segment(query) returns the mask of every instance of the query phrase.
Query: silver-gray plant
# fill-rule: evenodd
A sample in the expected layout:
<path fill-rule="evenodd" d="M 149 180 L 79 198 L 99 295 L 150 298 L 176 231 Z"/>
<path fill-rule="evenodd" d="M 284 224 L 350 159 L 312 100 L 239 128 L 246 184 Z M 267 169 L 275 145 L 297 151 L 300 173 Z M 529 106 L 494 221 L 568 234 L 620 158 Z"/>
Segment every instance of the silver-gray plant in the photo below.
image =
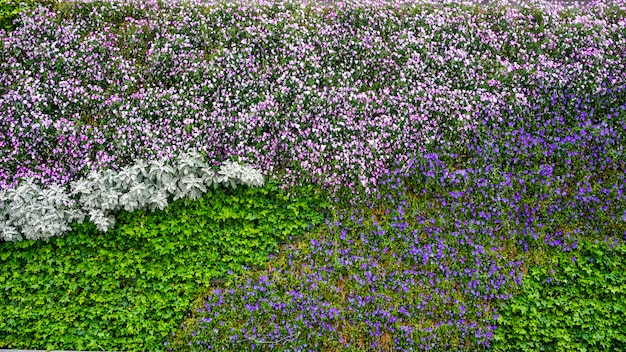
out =
<path fill-rule="evenodd" d="M 2 214 L 0 225 L 3 239 L 14 241 L 26 239 L 42 239 L 46 240 L 51 237 L 60 235 L 70 229 L 69 224 L 74 221 L 82 222 L 85 216 L 76 206 L 75 202 L 65 191 L 61 186 L 53 185 L 46 189 L 42 189 L 31 179 L 27 179 L 15 188 L 6 190 L 2 195 L 0 215 Z"/>
<path fill-rule="evenodd" d="M 25 239 L 40 239 L 47 240 L 51 237 L 61 235 L 70 229 L 69 224 L 74 221 L 81 222 L 87 217 L 99 230 L 106 232 L 115 225 L 114 211 L 125 210 L 130 212 L 140 209 L 153 211 L 167 207 L 169 200 L 186 199 L 194 200 L 201 197 L 212 186 L 222 185 L 235 188 L 239 185 L 254 187 L 264 185 L 264 177 L 259 171 L 249 166 L 229 161 L 224 162 L 216 172 L 204 161 L 200 153 L 191 151 L 179 155 L 171 160 L 161 159 L 148 162 L 141 160 L 116 172 L 108 170 L 90 172 L 87 177 L 71 183 L 69 193 L 62 187 L 57 184 L 43 190 L 30 179 L 24 181 L 15 188 L 0 191 L 0 238 L 9 241 L 17 241 Z"/>
<path fill-rule="evenodd" d="M 221 166 L 215 179 L 215 182 L 236 188 L 239 185 L 244 185 L 252 187 L 257 186 L 261 186 L 264 184 L 264 180 L 263 176 L 260 172 L 245 165 L 241 165 L 234 162 L 226 161 Z"/>

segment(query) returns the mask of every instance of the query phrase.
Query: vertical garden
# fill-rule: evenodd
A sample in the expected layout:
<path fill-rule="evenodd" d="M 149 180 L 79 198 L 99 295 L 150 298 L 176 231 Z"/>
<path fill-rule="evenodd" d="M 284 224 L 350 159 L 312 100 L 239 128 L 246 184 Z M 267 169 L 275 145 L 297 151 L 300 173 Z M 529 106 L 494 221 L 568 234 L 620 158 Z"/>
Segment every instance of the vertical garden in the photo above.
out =
<path fill-rule="evenodd" d="M 626 349 L 626 1 L 604 0 L 587 3 L 534 2 L 364 1 L 321 2 L 293 1 L 236 2 L 136 1 L 65 1 L 38 3 L 0 1 L 0 348 L 85 350 L 242 351 L 615 351 Z"/>

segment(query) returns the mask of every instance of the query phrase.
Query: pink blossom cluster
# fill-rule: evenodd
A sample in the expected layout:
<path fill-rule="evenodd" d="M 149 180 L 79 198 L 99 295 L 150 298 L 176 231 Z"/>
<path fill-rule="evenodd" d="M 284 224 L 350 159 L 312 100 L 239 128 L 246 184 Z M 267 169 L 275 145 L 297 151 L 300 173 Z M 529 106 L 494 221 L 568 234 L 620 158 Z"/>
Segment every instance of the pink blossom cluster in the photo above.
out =
<path fill-rule="evenodd" d="M 626 83 L 626 4 L 623 0 L 593 2 L 588 7 L 536 2 L 515 5 L 499 2 L 487 7 L 471 2 L 366 2 L 302 3 L 271 1 L 251 3 L 190 3 L 122 0 L 107 2 L 74 1 L 52 10 L 44 8 L 22 15 L 18 29 L 0 35 L 0 189 L 12 187 L 21 179 L 31 177 L 43 184 L 65 184 L 99 168 L 118 169 L 138 159 L 152 160 L 190 149 L 200 150 L 217 164 L 228 158 L 237 158 L 283 180 L 285 185 L 311 181 L 331 189 L 372 190 L 396 163 L 414 158 L 420 146 L 438 141 L 438 136 L 457 136 L 461 143 L 475 129 L 478 111 L 491 110 L 497 117 L 509 110 L 521 111 L 531 106 L 540 94 L 540 86 L 571 87 L 576 95 L 595 94 L 607 80 L 614 84 Z"/>

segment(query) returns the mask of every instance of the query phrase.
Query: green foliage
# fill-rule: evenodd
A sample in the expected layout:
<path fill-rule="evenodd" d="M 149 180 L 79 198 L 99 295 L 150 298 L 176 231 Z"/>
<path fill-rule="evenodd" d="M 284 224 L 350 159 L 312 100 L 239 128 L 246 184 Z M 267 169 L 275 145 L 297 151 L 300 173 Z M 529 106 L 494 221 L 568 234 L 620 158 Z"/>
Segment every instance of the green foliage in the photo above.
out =
<path fill-rule="evenodd" d="M 19 6 L 8 0 L 0 0 L 0 28 L 10 30 L 12 27 L 13 21 L 17 16 L 23 9 L 23 8 Z"/>
<path fill-rule="evenodd" d="M 12 30 L 15 26 L 14 22 L 21 12 L 38 7 L 40 5 L 51 5 L 53 1 L 47 0 L 0 0 L 0 29 Z"/>
<path fill-rule="evenodd" d="M 324 217 L 316 210 L 319 200 L 311 188 L 300 188 L 291 192 L 298 196 L 290 196 L 271 183 L 261 188 L 218 189 L 209 191 L 203 198 L 195 201 L 176 201 L 164 210 L 152 213 L 136 212 L 118 214 L 119 224 L 107 233 L 101 233 L 91 224 L 73 225 L 73 230 L 64 237 L 54 237 L 47 243 L 40 241 L 4 242 L 0 244 L 0 347 L 89 350 L 114 349 L 151 351 L 161 349 L 166 338 L 182 321 L 194 298 L 209 287 L 213 279 L 225 280 L 241 272 L 243 264 L 248 267 L 262 265 L 279 247 L 279 243 L 304 232 L 310 225 L 320 223 Z"/>
<path fill-rule="evenodd" d="M 524 280 L 520 295 L 512 300 L 502 309 L 494 339 L 493 350 L 501 351 L 626 351 L 626 245 L 611 247 L 601 243 L 582 243 L 578 249 L 572 252 L 561 252 L 555 255 L 551 264 L 530 268 Z"/>

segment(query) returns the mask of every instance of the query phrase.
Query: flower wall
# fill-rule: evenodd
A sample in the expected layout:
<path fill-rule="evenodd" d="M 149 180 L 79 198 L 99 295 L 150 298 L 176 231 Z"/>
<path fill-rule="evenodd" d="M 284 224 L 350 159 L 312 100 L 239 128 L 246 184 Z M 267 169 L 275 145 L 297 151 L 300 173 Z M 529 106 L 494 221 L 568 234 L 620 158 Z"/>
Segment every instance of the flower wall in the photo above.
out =
<path fill-rule="evenodd" d="M 626 243 L 626 2 L 609 0 L 573 5 L 536 1 L 519 3 L 350 1 L 333 3 L 267 1 L 255 3 L 120 1 L 105 2 L 73 1 L 23 14 L 16 30 L 0 32 L 0 186 L 7 202 L 0 204 L 3 239 L 36 238 L 34 228 L 46 229 L 41 239 L 60 234 L 70 221 L 89 216 L 101 231 L 112 227 L 112 215 L 120 210 L 163 209 L 171 198 L 198 198 L 210 184 L 262 184 L 265 176 L 281 187 L 280 199 L 287 200 L 294 186 L 306 188 L 327 211 L 326 229 L 298 226 L 309 231 L 266 264 L 203 292 L 179 330 L 168 340 L 123 347 L 135 350 L 369 350 L 523 350 L 624 349 L 626 315 L 622 256 Z M 203 223 L 211 228 L 210 244 L 240 251 L 223 244 L 223 233 L 232 234 L 230 244 L 249 237 L 255 248 L 270 248 L 256 239 L 251 225 L 238 232 L 220 228 L 220 218 L 270 221 L 264 230 L 291 233 L 282 220 L 269 215 L 276 209 L 247 213 L 254 200 L 237 197 L 235 211 L 205 210 L 218 220 Z M 584 310 L 585 319 L 563 319 L 562 311 L 550 312 L 565 297 Z M 599 287 L 582 301 L 573 302 L 592 286 Z M 298 216 L 297 205 L 279 206 Z M 41 225 L 56 216 L 58 226 Z M 613 311 L 605 309 L 610 292 Z M 183 157 L 191 149 L 203 155 Z"/>

